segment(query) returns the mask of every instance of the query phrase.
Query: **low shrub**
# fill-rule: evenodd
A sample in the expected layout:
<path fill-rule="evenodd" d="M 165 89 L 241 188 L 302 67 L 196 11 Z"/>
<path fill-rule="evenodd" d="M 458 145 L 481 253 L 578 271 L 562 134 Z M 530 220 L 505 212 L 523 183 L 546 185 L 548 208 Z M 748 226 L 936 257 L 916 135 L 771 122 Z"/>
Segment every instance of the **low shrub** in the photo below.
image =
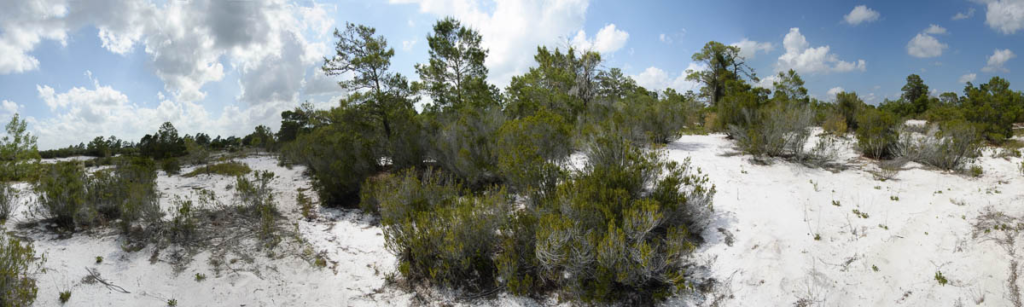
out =
<path fill-rule="evenodd" d="M 589 149 L 586 169 L 559 184 L 556 195 L 542 205 L 536 231 L 536 255 L 541 279 L 554 285 L 567 295 L 588 302 L 626 301 L 635 304 L 644 304 L 666 298 L 677 290 L 688 288 L 684 272 L 684 256 L 695 248 L 692 236 L 698 234 L 706 227 L 715 189 L 699 171 L 694 172 L 688 161 L 682 164 L 663 162 L 658 152 L 646 151 L 623 140 L 601 138 Z"/>
<path fill-rule="evenodd" d="M 124 233 L 129 233 L 134 223 L 141 221 L 151 224 L 159 222 L 163 214 L 159 206 L 159 197 L 156 187 L 156 180 L 157 176 L 154 162 L 148 158 L 122 159 L 118 161 L 113 169 L 96 172 L 88 181 L 86 194 L 88 202 L 87 222 L 119 220 L 119 225 Z"/>
<path fill-rule="evenodd" d="M 374 198 L 378 202 L 385 240 L 385 247 L 397 257 L 399 272 L 410 281 L 425 281 L 442 286 L 463 287 L 477 291 L 491 288 L 496 271 L 495 259 L 499 238 L 498 230 L 502 227 L 511 208 L 507 195 L 503 189 L 491 190 L 476 196 L 471 195 L 452 179 L 431 169 L 420 175 L 413 168 L 396 175 L 387 175 L 376 182 L 381 186 L 390 187 L 394 189 L 378 189 Z"/>
<path fill-rule="evenodd" d="M 84 211 L 87 194 L 87 184 L 89 180 L 85 172 L 78 163 L 70 162 L 62 162 L 44 166 L 34 188 L 38 196 L 37 212 L 41 214 L 44 218 L 52 220 L 58 227 L 64 230 L 71 231 L 75 229 L 77 216 Z"/>
<path fill-rule="evenodd" d="M 35 280 L 31 276 L 35 268 L 41 267 L 41 262 L 46 259 L 37 260 L 32 244 L 28 242 L 23 243 L 18 239 L 10 235 L 5 230 L 0 230 L 0 305 L 7 306 L 30 306 L 35 300 L 38 290 Z"/>
<path fill-rule="evenodd" d="M 161 169 L 168 175 L 175 175 L 179 174 L 181 170 L 181 166 L 179 160 L 176 158 L 169 158 L 162 161 Z"/>
<path fill-rule="evenodd" d="M 972 124 L 962 121 L 943 122 L 941 131 L 928 139 L 919 147 L 921 151 L 919 162 L 931 165 L 946 170 L 954 170 L 961 169 L 965 163 L 977 156 L 981 140 L 980 135 Z"/>
<path fill-rule="evenodd" d="M 856 133 L 858 141 L 858 145 L 865 156 L 870 158 L 879 159 L 889 158 L 894 156 L 893 149 L 899 138 L 899 129 L 900 125 L 896 116 L 890 112 L 882 111 L 872 108 L 862 108 L 858 113 L 856 122 L 858 126 Z"/>
<path fill-rule="evenodd" d="M 273 241 L 276 228 L 276 218 L 277 210 L 274 198 L 274 194 L 270 185 L 275 177 L 274 173 L 267 171 L 256 171 L 253 175 L 251 179 L 246 176 L 237 176 L 235 188 L 236 192 L 235 197 L 239 200 L 241 208 L 245 211 L 258 216 L 260 220 L 259 236 L 262 240 L 269 241 Z"/>
<path fill-rule="evenodd" d="M 229 161 L 227 162 L 223 162 L 196 168 L 192 171 L 182 176 L 185 177 L 194 177 L 203 174 L 209 175 L 214 174 L 233 177 L 247 174 L 252 171 L 247 164 L 234 161 Z"/>
<path fill-rule="evenodd" d="M 197 209 L 191 199 L 184 199 L 177 196 L 173 201 L 173 208 L 171 222 L 171 241 L 180 244 L 187 244 L 193 241 L 198 227 Z"/>
<path fill-rule="evenodd" d="M 315 204 L 300 190 L 297 194 L 296 201 L 299 206 L 301 214 L 305 219 L 310 220 L 314 219 L 316 216 L 315 208 L 316 204 Z"/>
<path fill-rule="evenodd" d="M 802 157 L 805 144 L 810 135 L 809 127 L 812 125 L 814 113 L 808 108 L 791 104 L 782 104 L 753 110 L 749 109 L 744 110 L 745 117 L 744 124 L 730 126 L 730 133 L 737 142 L 738 146 L 745 152 L 758 157 Z"/>
<path fill-rule="evenodd" d="M 824 132 L 832 135 L 841 136 L 846 134 L 848 130 L 848 124 L 846 118 L 840 114 L 833 113 L 828 115 L 822 125 L 822 128 Z"/>

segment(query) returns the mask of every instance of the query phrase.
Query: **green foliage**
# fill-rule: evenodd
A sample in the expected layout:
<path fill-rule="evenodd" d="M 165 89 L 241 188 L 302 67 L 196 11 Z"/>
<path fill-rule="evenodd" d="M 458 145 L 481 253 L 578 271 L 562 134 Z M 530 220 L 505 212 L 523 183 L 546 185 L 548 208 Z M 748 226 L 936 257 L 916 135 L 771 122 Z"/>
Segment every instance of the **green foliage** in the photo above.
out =
<path fill-rule="evenodd" d="M 192 200 L 176 197 L 173 201 L 173 208 L 171 222 L 171 241 L 180 244 L 186 244 L 192 242 L 198 228 L 198 212 Z"/>
<path fill-rule="evenodd" d="M 799 157 L 803 155 L 804 146 L 810 134 L 809 128 L 813 120 L 813 113 L 809 108 L 795 104 L 783 103 L 765 107 L 755 110 L 748 109 L 744 110 L 747 119 L 743 121 L 747 124 L 743 126 L 734 125 L 730 127 L 730 133 L 737 141 L 738 146 L 744 151 L 758 157 Z"/>
<path fill-rule="evenodd" d="M 965 163 L 979 155 L 979 149 L 981 138 L 973 124 L 961 120 L 942 122 L 940 132 L 934 136 L 925 138 L 923 142 L 915 147 L 918 151 L 914 160 L 946 170 L 957 170 L 962 168 Z M 936 141 L 928 141 L 933 139 Z"/>
<path fill-rule="evenodd" d="M 107 221 L 119 220 L 119 225 L 123 233 L 129 233 L 133 224 L 139 221 L 144 221 L 151 224 L 159 222 L 163 214 L 159 206 L 159 197 L 156 187 L 156 169 L 153 161 L 147 158 L 136 158 L 129 159 L 120 159 L 112 170 L 96 172 L 88 181 L 86 194 L 87 198 L 89 222 L 99 219 L 101 223 Z"/>
<path fill-rule="evenodd" d="M 511 120 L 505 123 L 498 132 L 497 137 L 498 170 L 503 179 L 514 191 L 525 194 L 532 192 L 542 192 L 550 191 L 554 186 L 561 172 L 559 165 L 567 159 L 572 150 L 570 127 L 561 116 L 542 109 L 533 115 L 519 119 Z"/>
<path fill-rule="evenodd" d="M 172 298 L 167 301 L 167 306 L 169 307 L 173 307 L 177 306 L 177 300 Z"/>
<path fill-rule="evenodd" d="M 841 92 L 836 95 L 836 107 L 837 111 L 846 121 L 847 128 L 855 131 L 858 127 L 857 119 L 861 110 L 867 108 L 867 105 L 859 98 L 855 92 Z"/>
<path fill-rule="evenodd" d="M 428 64 L 416 64 L 416 70 L 423 81 L 417 87 L 423 87 L 433 100 L 432 108 L 443 110 L 451 108 L 460 108 L 467 104 L 477 107 L 484 107 L 493 104 L 498 90 L 487 85 L 485 80 L 488 71 L 484 64 L 488 51 L 480 46 L 481 40 L 479 33 L 471 28 L 464 26 L 456 19 L 448 17 L 437 22 L 433 27 L 433 33 L 427 37 L 430 58 Z"/>
<path fill-rule="evenodd" d="M 823 131 L 832 135 L 841 136 L 845 135 L 848 131 L 849 127 L 845 117 L 842 115 L 837 113 L 833 113 L 828 115 L 822 126 Z"/>
<path fill-rule="evenodd" d="M 970 83 L 965 87 L 962 102 L 964 115 L 967 120 L 978 125 L 981 134 L 989 141 L 999 143 L 1013 136 L 1013 125 L 1024 113 L 1024 94 L 1010 90 L 1010 85 L 1008 81 L 999 77 L 994 77 L 986 84 L 982 84 L 977 87 Z"/>
<path fill-rule="evenodd" d="M 259 237 L 265 241 L 271 242 L 275 239 L 274 234 L 276 227 L 276 218 L 277 210 L 272 189 L 271 184 L 275 176 L 274 173 L 267 171 L 256 171 L 251 178 L 244 176 L 236 176 L 235 192 L 235 196 L 238 200 L 243 210 L 255 214 L 260 218 Z"/>
<path fill-rule="evenodd" d="M 519 118 L 529 116 L 541 110 L 545 110 L 557 114 L 570 123 L 574 123 L 579 115 L 587 110 L 590 96 L 580 95 L 573 89 L 585 89 L 589 86 L 578 86 L 577 82 L 583 84 L 601 83 L 600 89 L 607 91 L 606 96 L 614 96 L 624 80 L 633 81 L 623 75 L 620 70 L 614 68 L 607 72 L 601 72 L 596 75 L 589 75 L 583 72 L 590 72 L 589 68 L 600 63 L 600 56 L 593 53 L 587 53 L 581 56 L 571 47 L 564 53 L 557 48 L 552 51 L 545 47 L 538 47 L 534 59 L 538 65 L 522 76 L 514 76 L 505 91 L 507 98 L 505 113 L 512 118 Z"/>
<path fill-rule="evenodd" d="M 935 276 L 934 274 L 934 279 L 942 286 L 946 285 L 948 282 L 947 278 L 943 275 L 941 271 L 936 271 Z"/>
<path fill-rule="evenodd" d="M 182 175 L 184 177 L 194 177 L 203 174 L 209 175 L 214 174 L 234 177 L 247 174 L 252 171 L 247 164 L 235 161 L 224 162 L 205 166 L 206 167 L 198 167 L 186 174 Z"/>
<path fill-rule="evenodd" d="M 410 169 L 396 176 L 387 175 L 379 184 L 395 188 L 390 190 L 379 189 L 374 198 L 379 203 L 386 248 L 398 257 L 400 273 L 410 280 L 426 280 L 438 285 L 460 287 L 476 290 L 488 289 L 493 282 L 496 269 L 494 258 L 497 251 L 498 232 L 512 207 L 503 189 L 492 190 L 480 195 L 463 195 L 464 190 L 449 178 L 429 169 L 421 176 L 414 170 Z"/>
<path fill-rule="evenodd" d="M 96 256 L 95 261 L 96 264 L 101 264 L 103 261 L 103 257 L 101 256 Z"/>
<path fill-rule="evenodd" d="M 856 133 L 859 147 L 866 157 L 878 159 L 893 157 L 893 147 L 896 143 L 899 137 L 899 130 L 900 124 L 896 116 L 890 112 L 882 111 L 872 108 L 863 108 L 857 115 L 857 128 Z"/>
<path fill-rule="evenodd" d="M 84 210 L 87 193 L 87 185 L 89 180 L 84 170 L 75 162 L 61 162 L 42 167 L 42 173 L 34 188 L 38 196 L 39 205 L 37 209 L 40 214 L 56 223 L 59 228 L 69 231 L 73 231 L 76 225 L 76 217 Z"/>
<path fill-rule="evenodd" d="M 714 41 L 710 41 L 699 51 L 693 54 L 692 59 L 694 63 L 704 64 L 708 69 L 696 71 L 688 70 L 686 80 L 697 82 L 703 85 L 700 91 L 700 96 L 706 98 L 710 105 L 715 106 L 726 94 L 730 82 L 740 81 L 744 75 L 753 81 L 757 79 L 752 69 L 746 64 L 744 59 L 740 54 L 740 47 L 730 46 Z"/>
<path fill-rule="evenodd" d="M 536 256 L 540 265 L 540 278 L 554 284 L 567 295 L 588 302 L 625 300 L 636 304 L 663 299 L 678 290 L 687 288 L 683 267 L 683 256 L 694 249 L 690 234 L 702 231 L 715 189 L 707 184 L 707 177 L 693 172 L 688 161 L 682 165 L 662 162 L 657 152 L 649 152 L 631 145 L 629 141 L 613 138 L 598 138 L 588 151 L 588 164 L 585 169 L 559 184 L 556 196 L 542 204 L 536 234 Z"/>
<path fill-rule="evenodd" d="M 152 135 L 146 134 L 140 141 L 138 145 L 140 154 L 150 157 L 157 160 L 183 156 L 188 152 L 183 138 L 179 137 L 177 130 L 170 122 L 164 122 L 161 126 L 156 134 Z"/>
<path fill-rule="evenodd" d="M 308 220 L 312 220 L 316 215 L 315 209 L 316 204 L 313 203 L 306 194 L 299 190 L 296 197 L 296 201 L 299 206 L 301 215 Z"/>
<path fill-rule="evenodd" d="M 61 304 L 65 304 L 66 303 L 70 300 L 71 296 L 71 291 L 69 290 L 64 290 L 66 291 L 61 291 L 59 294 L 59 300 Z"/>
<path fill-rule="evenodd" d="M 0 306 L 31 306 L 35 299 L 38 291 L 35 280 L 31 276 L 34 268 L 40 267 L 45 259 L 40 260 L 36 258 L 32 244 L 28 242 L 23 243 L 17 238 L 10 235 L 5 230 L 0 230 Z"/>
<path fill-rule="evenodd" d="M 0 180 L 19 180 L 26 176 L 32 172 L 32 167 L 26 162 L 33 160 L 39 162 L 40 156 L 37 147 L 37 137 L 27 132 L 27 124 L 24 119 L 20 119 L 19 114 L 14 114 L 11 120 L 6 126 L 6 135 L 0 141 Z"/>
<path fill-rule="evenodd" d="M 506 121 L 505 115 L 496 107 L 479 109 L 463 108 L 455 112 L 438 115 L 436 123 L 437 129 L 433 137 L 432 156 L 444 171 L 453 174 L 473 188 L 479 188 L 499 181 L 498 170 L 498 154 L 495 142 L 499 130 Z"/>
<path fill-rule="evenodd" d="M 315 129 L 310 134 L 301 134 L 286 151 L 295 161 L 307 166 L 313 178 L 313 184 L 322 202 L 328 206 L 350 206 L 358 203 L 358 197 L 361 185 L 364 180 L 381 169 L 380 158 L 384 142 L 367 117 L 363 109 L 357 106 L 344 105 L 327 111 L 319 111 L 329 124 Z"/>
<path fill-rule="evenodd" d="M 176 158 L 166 158 L 161 163 L 161 167 L 164 172 L 168 175 L 175 175 L 179 174 L 181 170 L 181 166 L 180 161 Z"/>
<path fill-rule="evenodd" d="M 207 278 L 207 277 L 205 274 L 197 273 L 195 275 L 195 281 L 197 282 L 201 282 Z"/>

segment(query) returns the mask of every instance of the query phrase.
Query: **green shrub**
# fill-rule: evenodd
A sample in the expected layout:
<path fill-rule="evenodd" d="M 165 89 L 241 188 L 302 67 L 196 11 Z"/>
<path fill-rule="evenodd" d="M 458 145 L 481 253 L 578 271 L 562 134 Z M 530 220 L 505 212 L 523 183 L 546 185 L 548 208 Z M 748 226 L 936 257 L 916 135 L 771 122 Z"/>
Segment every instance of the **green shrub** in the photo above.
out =
<path fill-rule="evenodd" d="M 962 121 L 950 121 L 942 124 L 942 131 L 932 136 L 926 137 L 922 142 L 915 147 L 920 151 L 917 155 L 917 161 L 943 169 L 948 170 L 957 170 L 962 168 L 964 164 L 978 155 L 981 138 L 972 124 Z"/>
<path fill-rule="evenodd" d="M 353 108 L 335 108 L 325 114 L 331 124 L 315 129 L 309 133 L 300 134 L 294 143 L 285 147 L 285 155 L 291 160 L 307 166 L 313 180 L 313 185 L 322 203 L 326 206 L 352 206 L 358 204 L 358 198 L 361 185 L 368 177 L 378 172 L 381 168 L 379 156 L 383 150 L 383 141 L 374 129 L 363 111 Z"/>
<path fill-rule="evenodd" d="M 299 205 L 301 214 L 305 219 L 310 220 L 316 217 L 315 206 L 316 206 L 301 190 L 297 194 L 296 201 Z"/>
<path fill-rule="evenodd" d="M 173 207 L 171 223 L 171 241 L 180 244 L 186 244 L 192 242 L 198 228 L 197 213 L 193 201 L 189 199 L 183 199 L 177 196 L 173 201 Z"/>
<path fill-rule="evenodd" d="M 227 161 L 229 162 L 218 163 L 211 165 L 207 165 L 204 167 L 198 167 L 183 176 L 184 177 L 194 177 L 203 174 L 214 174 L 233 177 L 247 174 L 251 172 L 251 170 L 247 164 L 235 161 Z"/>
<path fill-rule="evenodd" d="M 715 188 L 708 186 L 707 177 L 693 171 L 689 161 L 681 164 L 661 162 L 659 153 L 632 146 L 629 141 L 612 138 L 598 138 L 588 151 L 588 163 L 585 169 L 559 184 L 555 197 L 543 204 L 536 232 L 536 256 L 540 266 L 540 278 L 552 283 L 567 295 L 587 302 L 622 301 L 641 304 L 663 299 L 678 290 L 687 288 L 683 257 L 695 248 L 690 234 L 699 234 L 706 225 Z"/>
<path fill-rule="evenodd" d="M 900 124 L 897 118 L 894 114 L 872 108 L 863 108 L 857 116 L 857 121 L 858 127 L 856 131 L 859 146 L 864 155 L 870 158 L 878 159 L 889 158 L 893 156 L 893 146 L 896 144 L 899 137 L 899 130 Z"/>
<path fill-rule="evenodd" d="M 72 294 L 70 290 L 64 290 L 59 293 L 59 300 L 61 304 L 63 304 L 67 303 L 70 299 Z"/>
<path fill-rule="evenodd" d="M 168 158 L 164 160 L 163 159 L 161 169 L 168 175 L 175 175 L 179 174 L 181 170 L 181 166 L 179 160 L 176 158 Z"/>
<path fill-rule="evenodd" d="M 37 210 L 42 216 L 55 222 L 59 228 L 69 231 L 73 231 L 76 225 L 76 218 L 84 210 L 87 193 L 87 184 L 89 180 L 85 172 L 79 164 L 72 162 L 63 162 L 43 167 L 42 173 L 34 188 L 38 196 L 38 205 Z"/>
<path fill-rule="evenodd" d="M 235 188 L 236 190 L 235 196 L 239 201 L 242 209 L 258 216 L 260 220 L 259 231 L 259 235 L 262 240 L 273 240 L 276 227 L 276 218 L 277 210 L 274 198 L 274 194 L 270 185 L 275 177 L 274 173 L 267 171 L 256 171 L 253 175 L 251 179 L 246 176 L 237 176 Z"/>
<path fill-rule="evenodd" d="M 730 133 L 736 140 L 739 147 L 745 152 L 758 157 L 799 157 L 803 155 L 804 146 L 810 134 L 809 128 L 812 124 L 814 114 L 810 109 L 792 104 L 779 104 L 769 107 L 765 107 L 755 110 L 748 109 L 743 112 L 746 116 L 745 126 L 735 125 L 730 126 Z"/>
<path fill-rule="evenodd" d="M 412 168 L 396 176 L 387 176 L 379 180 L 377 184 L 395 188 L 391 190 L 383 190 L 374 197 L 379 203 L 386 248 L 398 258 L 400 274 L 412 281 L 425 280 L 437 285 L 468 288 L 477 291 L 491 288 L 496 271 L 495 259 L 499 238 L 498 232 L 512 207 L 503 189 L 491 190 L 477 196 L 462 194 L 466 192 L 450 179 L 430 169 L 421 176 Z"/>
<path fill-rule="evenodd" d="M 154 162 L 147 158 L 119 159 L 113 169 L 96 172 L 89 180 L 86 189 L 89 211 L 89 223 L 100 219 L 100 222 L 119 220 L 119 225 L 123 233 L 128 233 L 135 222 L 142 221 L 152 224 L 159 222 L 163 214 L 159 206 L 159 197 L 156 187 L 156 180 L 157 176 Z"/>
<path fill-rule="evenodd" d="M 840 114 L 832 113 L 827 116 L 822 126 L 824 132 L 827 133 L 838 136 L 841 136 L 846 134 L 848 130 L 848 124 L 844 116 Z"/>
<path fill-rule="evenodd" d="M 0 182 L 0 225 L 7 221 L 11 214 L 17 209 L 18 203 L 18 191 L 7 182 Z"/>
<path fill-rule="evenodd" d="M 30 276 L 34 268 L 41 265 L 42 260 L 37 261 L 32 244 L 28 242 L 23 243 L 18 239 L 9 235 L 5 230 L 0 230 L 0 305 L 7 306 L 30 306 L 34 302 L 38 290 L 35 279 Z"/>
<path fill-rule="evenodd" d="M 438 128 L 434 136 L 432 155 L 443 170 L 456 176 L 472 188 L 479 188 L 499 181 L 497 166 L 498 158 L 495 142 L 498 131 L 505 122 L 505 118 L 501 110 L 495 107 L 481 109 L 463 108 L 456 112 L 440 114 L 437 118 L 436 124 Z"/>
<path fill-rule="evenodd" d="M 531 116 L 506 122 L 501 128 L 497 135 L 498 169 L 505 182 L 515 191 L 523 194 L 549 191 L 553 188 L 560 173 L 559 165 L 565 161 L 571 152 L 571 134 L 569 126 L 561 117 L 553 113 L 542 110 Z"/>

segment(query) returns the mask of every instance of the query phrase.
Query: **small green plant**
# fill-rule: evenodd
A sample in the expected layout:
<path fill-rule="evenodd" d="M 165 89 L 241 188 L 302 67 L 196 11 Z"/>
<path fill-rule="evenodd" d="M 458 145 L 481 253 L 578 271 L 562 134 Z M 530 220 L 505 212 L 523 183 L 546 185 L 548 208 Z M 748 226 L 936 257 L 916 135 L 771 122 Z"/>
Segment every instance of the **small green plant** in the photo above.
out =
<path fill-rule="evenodd" d="M 18 204 L 16 200 L 17 196 L 17 190 L 11 186 L 11 184 L 7 182 L 0 182 L 0 223 L 5 222 L 9 217 L 11 213 L 15 211 Z"/>
<path fill-rule="evenodd" d="M 818 183 L 812 180 L 809 180 L 809 181 L 812 185 L 815 192 L 819 192 L 820 191 Z"/>
<path fill-rule="evenodd" d="M 197 282 L 201 282 L 206 279 L 206 274 L 196 273 L 195 277 L 195 281 Z"/>
<path fill-rule="evenodd" d="M 324 268 L 327 266 L 327 262 L 326 258 L 322 255 L 317 255 L 315 260 L 314 262 L 314 266 L 318 268 Z"/>
<path fill-rule="evenodd" d="M 865 219 L 869 218 L 869 217 L 868 213 L 864 212 L 861 211 L 857 209 L 853 209 L 852 212 L 857 216 L 863 219 Z"/>
<path fill-rule="evenodd" d="M 983 175 L 983 171 L 984 172 L 982 167 L 977 165 L 973 165 L 970 169 L 970 175 L 975 178 L 980 177 Z"/>
<path fill-rule="evenodd" d="M 296 200 L 299 205 L 302 216 L 307 220 L 311 220 L 315 218 L 315 205 L 303 192 L 299 191 L 297 194 Z"/>
<path fill-rule="evenodd" d="M 0 228 L 0 306 L 30 306 L 35 301 L 38 289 L 36 285 L 36 281 L 32 276 L 34 271 L 42 267 L 45 257 L 36 258 L 32 244 L 27 242 L 23 243 L 15 237 L 8 235 L 6 231 Z"/>
<path fill-rule="evenodd" d="M 841 207 L 841 205 L 840 201 L 836 200 L 833 200 L 832 203 L 833 206 L 837 207 Z"/>
<path fill-rule="evenodd" d="M 72 294 L 70 290 L 64 290 L 66 291 L 61 291 L 59 294 L 59 301 L 63 304 L 67 303 L 70 299 Z"/>
<path fill-rule="evenodd" d="M 177 300 L 172 298 L 167 301 L 167 306 L 172 307 L 173 307 L 177 306 Z"/>
<path fill-rule="evenodd" d="M 816 233 L 814 237 L 815 242 L 816 241 L 820 241 L 821 239 L 821 235 L 818 233 Z"/>
<path fill-rule="evenodd" d="M 278 240 L 274 234 L 276 227 L 276 218 L 277 210 L 273 192 L 271 188 L 271 183 L 275 177 L 274 173 L 267 171 L 258 171 L 253 174 L 251 179 L 247 176 L 236 176 L 236 192 L 235 196 L 239 199 L 242 209 L 256 214 L 260 218 L 259 231 L 259 237 L 270 245 L 273 245 Z"/>
<path fill-rule="evenodd" d="M 879 227 L 880 228 L 887 230 L 889 229 L 887 225 L 881 224 L 878 225 Z"/>
<path fill-rule="evenodd" d="M 96 256 L 95 261 L 96 259 L 95 263 L 97 264 L 101 264 L 103 261 L 103 257 L 101 256 Z"/>
<path fill-rule="evenodd" d="M 872 265 L 872 269 L 874 272 L 878 272 L 879 270 L 879 269 L 876 265 Z"/>
<path fill-rule="evenodd" d="M 890 196 L 890 200 L 893 201 L 898 201 L 900 200 L 899 196 L 898 196 L 892 195 L 894 196 Z"/>
<path fill-rule="evenodd" d="M 874 189 L 877 190 L 881 190 L 881 186 L 874 186 Z"/>
<path fill-rule="evenodd" d="M 219 163 L 196 168 L 192 171 L 181 176 L 186 177 L 194 177 L 203 174 L 209 175 L 213 174 L 234 177 L 249 174 L 252 170 L 248 165 L 244 163 L 233 161 L 229 161 L 227 162 Z"/>
<path fill-rule="evenodd" d="M 937 271 L 934 277 L 935 279 L 940 285 L 945 286 L 948 282 L 947 278 L 943 275 L 941 271 Z"/>

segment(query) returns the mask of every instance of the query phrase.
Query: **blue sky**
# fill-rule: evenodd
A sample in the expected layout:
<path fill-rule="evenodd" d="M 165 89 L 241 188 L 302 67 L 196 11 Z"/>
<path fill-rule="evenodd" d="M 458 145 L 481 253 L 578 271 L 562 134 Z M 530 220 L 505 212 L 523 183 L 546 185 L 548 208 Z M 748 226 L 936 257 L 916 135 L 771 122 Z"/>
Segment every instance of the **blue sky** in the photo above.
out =
<path fill-rule="evenodd" d="M 4 121 L 16 112 L 27 118 L 43 149 L 84 142 L 98 135 L 112 135 L 135 140 L 155 130 L 163 121 L 171 121 L 184 133 L 206 132 L 215 135 L 245 134 L 261 123 L 277 129 L 280 112 L 308 101 L 327 107 L 344 95 L 331 79 L 316 72 L 322 57 L 333 52 L 332 30 L 350 22 L 376 27 L 396 51 L 392 68 L 416 80 L 413 65 L 427 60 L 425 37 L 436 19 L 450 15 L 479 30 L 489 51 L 490 80 L 503 88 L 511 77 L 529 69 L 537 46 L 576 46 L 603 52 L 606 68 L 618 67 L 648 88 L 692 89 L 696 85 L 681 78 L 685 69 L 701 69 L 689 61 L 692 54 L 710 40 L 742 46 L 749 63 L 768 86 L 777 71 L 794 68 L 802 75 L 812 96 L 827 100 L 838 90 L 855 91 L 872 104 L 897 96 L 907 74 L 918 73 L 936 92 L 961 92 L 966 80 L 983 83 L 996 74 L 1009 80 L 1018 91 L 1024 83 L 1024 69 L 1016 54 L 1024 51 L 1024 0 L 874 1 L 686 1 L 535 0 L 513 1 L 461 0 L 403 0 L 333 1 L 283 0 L 187 1 L 111 0 L 95 1 L 51 0 L 0 0 L 7 9 L 0 12 L 0 117 Z"/>

